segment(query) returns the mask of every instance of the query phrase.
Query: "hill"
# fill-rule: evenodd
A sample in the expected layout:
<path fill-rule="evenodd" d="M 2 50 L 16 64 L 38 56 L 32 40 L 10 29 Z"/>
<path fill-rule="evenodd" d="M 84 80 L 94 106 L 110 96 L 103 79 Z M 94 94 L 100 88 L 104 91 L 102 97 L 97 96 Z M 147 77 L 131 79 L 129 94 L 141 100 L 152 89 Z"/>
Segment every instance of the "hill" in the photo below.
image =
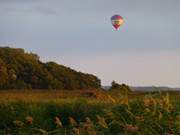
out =
<path fill-rule="evenodd" d="M 149 91 L 180 91 L 180 89 L 178 88 L 164 87 L 166 86 L 162 87 L 164 86 L 159 87 L 155 86 L 148 86 L 140 87 L 136 86 L 138 87 L 132 87 L 130 88 L 134 91 L 146 91 L 144 92 Z"/>
<path fill-rule="evenodd" d="M 94 75 L 80 72 L 78 72 L 70 68 L 63 65 L 58 64 L 54 62 L 48 62 L 44 63 L 40 60 L 38 55 L 33 53 L 28 53 L 23 50 L 18 48 L 0 47 L 0 89 L 70 89 L 79 89 L 96 88 L 100 88 L 101 84 L 100 79 L 95 76 Z"/>
<path fill-rule="evenodd" d="M 140 91 L 144 92 L 142 91 L 146 92 L 159 91 L 180 91 L 180 88 L 175 88 L 167 87 L 163 86 L 165 87 L 161 86 L 160 87 L 154 86 L 130 86 L 131 90 L 134 91 Z M 110 86 L 102 86 L 103 89 L 108 90 L 112 87 Z"/>

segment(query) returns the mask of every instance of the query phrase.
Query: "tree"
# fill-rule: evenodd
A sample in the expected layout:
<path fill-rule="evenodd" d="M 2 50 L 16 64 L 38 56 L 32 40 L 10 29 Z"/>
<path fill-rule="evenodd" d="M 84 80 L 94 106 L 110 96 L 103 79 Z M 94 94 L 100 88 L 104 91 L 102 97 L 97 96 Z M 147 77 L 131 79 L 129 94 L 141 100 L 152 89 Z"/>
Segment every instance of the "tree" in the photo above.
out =
<path fill-rule="evenodd" d="M 119 84 L 117 83 L 113 80 L 111 84 L 111 86 L 110 90 L 120 90 L 122 92 L 127 92 L 131 91 L 130 87 L 128 85 L 124 84 Z"/>
<path fill-rule="evenodd" d="M 111 88 L 109 89 L 118 89 L 122 86 L 121 85 L 117 83 L 113 80 L 111 84 Z"/>
<path fill-rule="evenodd" d="M 27 53 L 22 49 L 18 48 L 0 47 L 0 89 L 6 89 L 4 88 L 12 89 L 10 88 L 17 89 L 70 89 L 77 89 L 96 88 L 100 88 L 101 86 L 101 82 L 98 77 L 94 76 L 95 75 L 79 72 L 78 72 L 68 67 L 58 64 L 54 62 L 49 62 L 45 63 L 41 62 L 38 55 L 33 53 Z"/>
<path fill-rule="evenodd" d="M 6 65 L 2 59 L 0 57 L 0 88 L 3 88 L 4 86 L 8 81 L 8 76 L 7 69 Z"/>

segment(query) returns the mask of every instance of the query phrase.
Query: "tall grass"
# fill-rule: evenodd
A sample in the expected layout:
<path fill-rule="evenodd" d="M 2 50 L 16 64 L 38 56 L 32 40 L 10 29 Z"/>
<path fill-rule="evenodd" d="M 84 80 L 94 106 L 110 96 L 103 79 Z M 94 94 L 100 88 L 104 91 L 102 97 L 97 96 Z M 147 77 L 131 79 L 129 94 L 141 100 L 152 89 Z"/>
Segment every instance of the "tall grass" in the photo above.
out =
<path fill-rule="evenodd" d="M 177 97 L 176 101 L 173 97 L 167 93 L 161 93 L 140 95 L 140 99 L 137 95 L 132 98 L 132 95 L 120 95 L 119 98 L 109 93 L 99 92 L 90 93 L 86 92 L 73 93 L 67 92 L 63 93 L 61 92 L 54 95 L 50 92 L 34 92 L 36 93 L 28 92 L 18 94 L 15 90 L 14 94 L 6 92 L 0 93 L 1 100 L 0 105 L 0 134 L 12 134 L 16 135 L 35 134 L 41 134 L 46 135 L 50 134 L 59 135 L 118 135 L 122 134 L 129 135 L 176 135 L 180 134 L 180 111 L 178 103 L 179 101 Z M 42 100 L 44 96 L 46 99 Z"/>

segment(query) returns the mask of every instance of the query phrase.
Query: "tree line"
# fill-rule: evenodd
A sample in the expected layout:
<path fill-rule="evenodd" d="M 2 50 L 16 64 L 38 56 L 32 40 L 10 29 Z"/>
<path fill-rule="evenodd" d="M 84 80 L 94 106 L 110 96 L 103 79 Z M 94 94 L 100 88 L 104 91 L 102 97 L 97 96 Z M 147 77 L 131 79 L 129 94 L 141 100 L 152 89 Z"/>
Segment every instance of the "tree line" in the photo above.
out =
<path fill-rule="evenodd" d="M 28 53 L 24 51 L 25 50 L 20 48 L 0 47 L 0 89 L 65 89 L 70 90 L 77 89 L 98 88 L 102 87 L 101 86 L 101 82 L 99 78 L 94 75 L 80 72 L 78 72 L 70 68 L 63 65 L 58 64 L 54 62 L 47 62 L 45 63 L 41 61 L 40 60 L 38 55 L 33 53 Z"/>

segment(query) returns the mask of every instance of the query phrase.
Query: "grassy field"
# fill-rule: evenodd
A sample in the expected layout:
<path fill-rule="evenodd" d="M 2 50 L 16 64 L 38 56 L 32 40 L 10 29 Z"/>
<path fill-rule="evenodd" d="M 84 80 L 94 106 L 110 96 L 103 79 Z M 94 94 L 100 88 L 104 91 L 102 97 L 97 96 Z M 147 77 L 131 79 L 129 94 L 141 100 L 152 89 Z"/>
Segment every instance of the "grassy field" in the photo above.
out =
<path fill-rule="evenodd" d="M 54 90 L 50 91 L 46 90 L 11 90 L 7 91 L 0 91 L 0 135 L 12 134 L 13 135 L 89 135 L 176 135 L 180 134 L 180 93 L 176 92 L 154 92 L 150 93 L 136 92 L 123 93 L 116 90 L 109 92 L 98 90 L 84 90 L 64 91 Z"/>

